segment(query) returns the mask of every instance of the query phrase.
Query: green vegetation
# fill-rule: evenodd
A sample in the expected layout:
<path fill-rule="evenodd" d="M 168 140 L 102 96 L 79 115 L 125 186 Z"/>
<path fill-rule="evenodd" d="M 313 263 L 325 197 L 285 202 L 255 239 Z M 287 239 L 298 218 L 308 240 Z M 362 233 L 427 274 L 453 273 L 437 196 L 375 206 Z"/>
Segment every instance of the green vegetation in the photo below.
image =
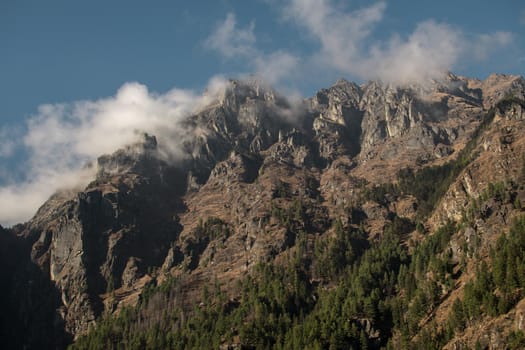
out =
<path fill-rule="evenodd" d="M 231 232 L 228 224 L 219 218 L 210 217 L 204 222 L 200 220 L 190 239 L 186 240 L 183 250 L 184 255 L 190 257 L 186 262 L 186 269 L 193 270 L 198 266 L 201 255 L 211 241 L 218 240 L 223 242 L 230 236 Z"/>
<path fill-rule="evenodd" d="M 470 153 L 466 155 L 466 151 L 462 151 L 456 160 L 450 161 L 442 165 L 425 167 L 416 172 L 410 168 L 399 170 L 397 184 L 387 183 L 364 189 L 363 194 L 364 200 L 372 200 L 378 203 L 385 205 L 394 200 L 403 194 L 414 196 L 417 200 L 418 205 L 417 212 L 417 218 L 421 220 L 427 217 L 433 210 L 450 186 L 467 164 L 471 161 L 473 157 Z"/>
<path fill-rule="evenodd" d="M 457 228 L 453 223 L 448 223 L 425 239 L 421 244 L 416 247 L 410 259 L 410 263 L 401 267 L 397 277 L 397 286 L 399 293 L 396 299 L 396 312 L 394 316 L 394 326 L 400 333 L 405 347 L 410 347 L 409 339 L 420 331 L 421 322 L 438 304 L 443 296 L 452 289 L 452 270 L 453 266 L 450 261 L 450 255 L 446 248 L 451 237 L 456 232 Z M 441 343 L 445 339 L 439 339 L 437 334 L 424 333 L 427 338 L 425 342 Z"/>
<path fill-rule="evenodd" d="M 485 315 L 494 316 L 507 312 L 525 293 L 525 216 L 516 220 L 508 233 L 500 238 L 491 253 L 492 269 L 483 263 L 478 270 L 475 279 L 466 285 L 462 299 L 455 299 L 445 328 L 425 321 L 444 296 L 454 288 L 453 277 L 454 266 L 448 248 L 448 242 L 458 228 L 454 223 L 448 223 L 429 236 L 409 255 L 400 238 L 402 225 L 392 225 L 381 241 L 369 244 L 360 228 L 344 227 L 338 219 L 334 223 L 335 236 L 321 240 L 314 248 L 313 261 L 309 261 L 305 236 L 301 235 L 287 261 L 281 265 L 259 264 L 237 287 L 240 292 L 239 299 L 228 299 L 217 283 L 209 291 L 209 286 L 202 291 L 201 303 L 189 309 L 181 300 L 181 282 L 172 278 L 160 286 L 150 286 L 145 290 L 138 307 L 125 309 L 117 316 L 104 316 L 87 336 L 80 338 L 71 349 L 218 349 L 221 345 L 238 343 L 252 349 L 316 349 L 405 348 L 440 348 L 455 334 Z M 525 341 L 522 333 L 516 332 L 509 336 L 510 348 L 520 348 Z M 309 266 L 313 266 L 320 280 L 316 281 L 309 278 Z"/>
<path fill-rule="evenodd" d="M 513 104 L 517 104 L 521 106 L 523 108 L 525 108 L 525 101 L 513 95 L 508 95 L 496 104 L 496 108 L 500 111 L 505 111 L 509 109 L 512 105 Z"/>
<path fill-rule="evenodd" d="M 71 349 L 155 349 L 161 348 L 188 349 L 218 348 L 220 344 L 238 342 L 254 348 L 319 349 L 323 348 L 346 349 L 350 346 L 361 348 L 381 341 L 379 337 L 372 339 L 369 334 L 365 334 L 365 323 L 377 328 L 377 335 L 390 333 L 392 322 L 391 301 L 395 298 L 398 269 L 409 260 L 398 236 L 390 233 L 380 242 L 369 247 L 361 231 L 342 227 L 341 222 L 335 222 L 336 237 L 329 239 L 325 245 L 315 248 L 329 268 L 323 275 L 330 275 L 322 285 L 314 286 L 308 276 L 308 264 L 300 250 L 305 249 L 304 238 L 296 242 L 295 254 L 290 255 L 289 261 L 283 265 L 261 264 L 240 285 L 241 295 L 239 300 L 228 300 L 217 285 L 211 293 L 204 289 L 200 306 L 187 310 L 179 304 L 179 283 L 173 279 L 158 287 L 151 286 L 147 288 L 138 307 L 123 310 L 118 316 L 104 317 L 88 335 L 79 339 Z M 337 251 L 333 256 L 325 251 Z M 354 252 L 347 255 L 346 250 Z"/>
<path fill-rule="evenodd" d="M 272 197 L 275 198 L 289 198 L 292 196 L 290 184 L 282 181 L 279 181 L 273 191 L 273 193 Z"/>
<path fill-rule="evenodd" d="M 440 349 L 456 334 L 486 317 L 494 317 L 505 313 L 525 296 L 525 216 L 516 219 L 507 234 L 503 234 L 491 250 L 490 259 L 480 264 L 475 277 L 465 285 L 462 296 L 453 301 L 446 323 L 438 325 L 432 317 L 437 307 L 454 289 L 465 265 L 454 258 L 449 244 L 454 233 L 487 214 L 485 202 L 514 203 L 516 185 L 509 181 L 492 184 L 466 209 L 462 223 L 449 222 L 433 232 L 427 232 L 422 224 L 459 174 L 476 156 L 477 137 L 495 115 L 491 110 L 482 122 L 474 138 L 455 159 L 440 166 L 422 168 L 416 172 L 407 168 L 399 173 L 397 183 L 362 188 L 363 198 L 387 205 L 401 195 L 410 194 L 418 200 L 416 222 L 395 216 L 391 217 L 379 240 L 373 242 L 357 221 L 345 225 L 341 219 L 328 220 L 322 231 L 312 230 L 314 220 L 308 198 L 293 198 L 289 184 L 280 182 L 274 191 L 270 214 L 274 223 L 286 229 L 286 253 L 281 255 L 279 263 L 265 263 L 257 266 L 235 286 L 235 298 L 231 299 L 216 281 L 203 285 L 200 299 L 192 306 L 184 301 L 185 281 L 172 278 L 158 286 L 152 284 L 146 287 L 137 306 L 125 309 L 117 316 L 103 316 L 89 334 L 79 339 L 70 349 L 217 349 L 227 344 L 238 344 L 247 349 Z M 210 218 L 199 224 L 184 254 L 192 257 L 191 264 L 195 266 L 203 249 L 213 240 L 226 240 L 230 235 L 230 226 L 220 219 Z M 511 332 L 507 339 L 509 350 L 525 347 L 525 337 L 522 332 Z M 405 243 L 406 235 L 415 229 L 425 238 L 410 250 Z M 321 234 L 331 225 L 330 234 Z M 514 204 L 515 209 L 521 209 L 521 203 Z"/>
<path fill-rule="evenodd" d="M 387 202 L 387 196 L 393 197 L 397 197 L 401 194 L 409 194 L 414 196 L 418 201 L 419 206 L 417 212 L 419 219 L 427 217 L 433 210 L 438 202 L 449 188 L 452 183 L 460 173 L 477 155 L 474 151 L 478 145 L 480 136 L 493 120 L 497 110 L 502 111 L 508 110 L 512 104 L 518 104 L 525 108 L 525 101 L 513 96 L 509 96 L 502 100 L 493 108 L 484 115 L 478 127 L 465 147 L 459 153 L 457 158 L 439 166 L 435 166 L 425 167 L 416 172 L 411 169 L 402 169 L 398 174 L 398 179 L 397 184 L 383 184 L 364 191 L 364 198 L 381 203 Z M 525 179 L 525 154 L 522 165 L 522 180 Z"/>
<path fill-rule="evenodd" d="M 525 181 L 525 154 L 523 154 L 522 157 L 521 171 L 519 180 L 520 180 L 521 183 L 524 183 Z"/>
<path fill-rule="evenodd" d="M 441 165 L 424 167 L 416 172 L 412 169 L 402 169 L 398 174 L 396 184 L 388 183 L 369 188 L 363 189 L 363 200 L 372 200 L 382 204 L 385 204 L 403 194 L 413 195 L 418 201 L 417 215 L 417 219 L 422 220 L 430 215 L 439 201 L 450 187 L 460 173 L 477 155 L 474 151 L 478 145 L 479 137 L 492 121 L 495 115 L 495 110 L 493 109 L 486 114 L 470 140 L 465 147 L 461 150 L 456 158 Z"/>
<path fill-rule="evenodd" d="M 494 118 L 495 114 L 495 110 L 490 110 L 484 117 L 468 143 L 459 153 L 456 159 L 450 161 L 440 166 L 435 166 L 425 167 L 415 173 L 410 169 L 401 170 L 398 176 L 398 182 L 401 192 L 413 195 L 418 201 L 417 217 L 421 219 L 427 217 L 433 210 L 437 204 L 463 169 L 477 156 L 474 151 L 478 144 L 480 135 L 490 124 Z"/>
<path fill-rule="evenodd" d="M 507 313 L 525 294 L 525 215 L 514 221 L 508 234 L 502 235 L 491 252 L 492 269 L 490 269 L 484 261 L 476 272 L 476 278 L 465 286 L 462 300 L 456 299 L 449 320 L 449 331 L 461 330 L 469 324 L 478 320 L 485 315 L 492 317 Z M 519 343 L 524 340 L 516 338 L 512 341 Z"/>
<path fill-rule="evenodd" d="M 490 215 L 489 208 L 482 208 L 484 203 L 490 200 L 501 203 L 511 201 L 511 196 L 514 186 L 513 182 L 498 182 L 496 183 L 489 183 L 486 189 L 481 192 L 478 197 L 472 198 L 468 207 L 462 214 L 462 222 L 472 225 L 474 219 L 479 216 L 484 217 Z M 513 203 L 516 209 L 520 209 L 522 204 L 518 202 Z"/>
<path fill-rule="evenodd" d="M 509 335 L 508 340 L 507 338 L 508 349 L 511 350 L 516 350 L 525 348 L 525 335 L 522 331 L 518 330 L 519 331 L 512 331 Z"/>
<path fill-rule="evenodd" d="M 343 228 L 342 222 L 338 218 L 334 225 L 335 237 L 328 239 L 318 239 L 314 248 L 315 254 L 315 267 L 314 271 L 317 276 L 324 280 L 336 279 L 344 269 L 356 262 L 365 250 L 369 247 L 369 243 L 363 230 L 359 228 L 357 229 L 352 228 L 348 229 Z"/>
<path fill-rule="evenodd" d="M 389 183 L 381 184 L 372 187 L 364 187 L 362 194 L 364 200 L 371 200 L 384 205 L 388 204 L 389 199 L 395 199 L 401 195 L 400 187 L 395 184 Z M 362 185 L 365 186 L 365 184 Z"/>
<path fill-rule="evenodd" d="M 227 223 L 222 220 L 218 218 L 213 217 L 209 217 L 205 222 L 199 221 L 198 225 L 194 233 L 196 237 L 201 238 L 205 238 L 209 240 L 214 240 L 219 238 L 223 239 L 227 239 L 231 233 Z"/>
<path fill-rule="evenodd" d="M 305 224 L 306 216 L 305 216 L 303 203 L 299 199 L 294 199 L 291 203 L 287 208 L 281 208 L 273 201 L 271 207 L 271 215 L 277 219 L 282 226 L 288 229 L 292 229 L 292 226 L 295 227 L 299 226 L 304 228 Z"/>

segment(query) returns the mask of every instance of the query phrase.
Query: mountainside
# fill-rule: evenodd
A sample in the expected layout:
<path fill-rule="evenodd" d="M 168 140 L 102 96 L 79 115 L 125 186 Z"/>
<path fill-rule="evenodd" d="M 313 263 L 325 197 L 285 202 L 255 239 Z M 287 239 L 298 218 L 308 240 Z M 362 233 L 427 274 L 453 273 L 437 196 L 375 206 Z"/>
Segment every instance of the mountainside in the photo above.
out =
<path fill-rule="evenodd" d="M 525 84 L 522 76 L 492 75 L 483 81 L 450 75 L 444 81 L 425 86 L 395 87 L 376 82 L 360 85 L 341 80 L 300 103 L 293 103 L 258 82 L 231 81 L 221 96 L 185 119 L 183 125 L 189 136 L 182 148 L 187 157 L 174 163 L 162 156 L 156 136 L 144 134 L 142 141 L 98 158 L 96 179 L 80 191 L 61 191 L 48 199 L 29 222 L 6 229 L 0 227 L 0 274 L 5 286 L 0 295 L 3 304 L 2 337 L 8 348 L 82 348 L 255 348 L 403 348 L 492 349 L 525 347 Z"/>

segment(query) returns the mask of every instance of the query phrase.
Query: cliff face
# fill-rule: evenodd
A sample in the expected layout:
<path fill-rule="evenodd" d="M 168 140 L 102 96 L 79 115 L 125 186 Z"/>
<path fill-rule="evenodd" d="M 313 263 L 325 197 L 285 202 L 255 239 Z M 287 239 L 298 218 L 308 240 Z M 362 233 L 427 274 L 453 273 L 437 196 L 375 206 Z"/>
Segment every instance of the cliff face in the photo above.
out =
<path fill-rule="evenodd" d="M 411 222 L 403 232 L 405 241 L 422 239 L 414 229 L 416 222 L 428 228 L 435 228 L 449 220 L 461 221 L 466 207 L 491 183 L 502 181 L 518 183 L 512 199 L 525 197 L 525 193 L 520 184 L 525 141 L 521 132 L 525 118 L 525 82 L 521 77 L 494 75 L 483 82 L 450 75 L 447 81 L 424 91 L 418 86 L 402 88 L 371 82 L 361 86 L 342 80 L 296 106 L 275 92 L 256 83 L 231 82 L 222 95 L 205 108 L 186 119 L 184 126 L 193 136 L 183 145 L 188 156 L 175 164 L 166 162 L 158 155 L 156 136 L 144 135 L 143 141 L 99 158 L 97 178 L 82 191 L 57 193 L 46 202 L 29 222 L 0 232 L 4 278 L 12 287 L 12 294 L 1 299 L 11 300 L 21 326 L 34 330 L 49 320 L 55 336 L 45 344 L 59 347 L 87 331 L 104 312 L 114 312 L 136 303 L 145 287 L 175 275 L 181 282 L 181 306 L 189 310 L 200 300 L 202 288 L 217 281 L 234 300 L 239 291 L 230 287 L 261 262 L 279 262 L 294 250 L 300 234 L 305 234 L 310 245 L 334 234 L 333 223 L 339 221 L 346 227 L 362 227 L 370 241 L 380 240 L 386 228 L 401 217 Z M 450 164 L 465 156 L 467 146 L 470 159 L 457 173 L 430 215 L 421 216 L 422 199 L 410 191 L 388 195 L 381 200 L 369 194 L 376 186 L 399 182 L 398 173 L 409 168 L 413 171 Z M 483 204 L 491 214 L 466 226 L 451 239 L 450 246 L 456 258 L 462 256 L 459 247 L 471 235 L 481 235 L 486 255 L 490 244 L 522 209 L 501 201 Z M 32 347 L 44 336 L 34 331 L 25 344 Z M 436 312 L 447 314 L 446 295 Z M 30 306 L 42 302 L 46 309 L 33 311 Z M 474 270 L 473 259 L 463 276 Z M 449 296 L 460 295 L 461 286 Z"/>
<path fill-rule="evenodd" d="M 152 266 L 158 266 L 163 262 L 172 241 L 176 239 L 182 228 L 173 212 L 184 210 L 180 197 L 185 185 L 185 177 L 174 169 L 170 169 L 156 157 L 156 142 L 154 137 L 146 136 L 144 142 L 118 151 L 111 156 L 99 157 L 97 179 L 87 186 L 84 191 L 77 193 L 58 193 L 42 206 L 29 223 L 13 229 L 22 240 L 30 245 L 30 263 L 36 265 L 53 284 L 59 295 L 58 315 L 65 323 L 65 331 L 72 335 L 86 332 L 89 326 L 104 310 L 104 294 L 122 286 L 130 286 Z"/>

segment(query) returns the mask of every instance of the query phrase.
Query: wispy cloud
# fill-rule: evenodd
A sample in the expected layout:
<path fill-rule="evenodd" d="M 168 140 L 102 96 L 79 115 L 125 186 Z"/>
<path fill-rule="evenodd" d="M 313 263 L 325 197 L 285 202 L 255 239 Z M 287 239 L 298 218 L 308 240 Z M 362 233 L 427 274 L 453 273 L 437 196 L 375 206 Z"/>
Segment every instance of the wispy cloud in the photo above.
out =
<path fill-rule="evenodd" d="M 263 52 L 256 47 L 256 37 L 254 31 L 256 23 L 252 21 L 248 27 L 244 28 L 238 26 L 234 13 L 228 13 L 224 21 L 220 22 L 205 41 L 204 45 L 208 48 L 217 52 L 226 59 L 241 60 L 248 62 L 255 75 L 263 77 L 266 82 L 272 84 L 278 84 L 281 80 L 293 75 L 297 68 L 299 63 L 299 58 L 290 52 L 283 50 L 267 53 Z"/>
<path fill-rule="evenodd" d="M 12 156 L 16 149 L 19 145 L 19 136 L 21 132 L 19 128 L 12 126 L 4 126 L 0 128 L 0 158 L 6 158 Z M 2 177 L 0 174 L 0 178 Z"/>
<path fill-rule="evenodd" d="M 266 55 L 259 55 L 253 58 L 253 62 L 256 74 L 261 77 L 267 82 L 271 84 L 279 84 L 284 79 L 291 77 L 296 74 L 300 63 L 297 57 L 289 52 L 282 50 L 284 51 L 276 51 Z"/>
<path fill-rule="evenodd" d="M 227 58 L 232 58 L 240 56 L 245 57 L 250 57 L 256 55 L 256 51 L 255 47 L 256 39 L 254 32 L 255 24 L 253 20 L 247 28 L 238 28 L 236 21 L 236 16 L 232 13 L 228 13 L 225 20 L 217 25 L 215 29 L 205 42 L 205 45 L 210 48 L 219 52 L 223 56 Z"/>
<path fill-rule="evenodd" d="M 283 11 L 285 19 L 294 23 L 300 27 L 306 29 L 313 39 L 320 42 L 320 50 L 316 54 L 316 58 L 323 63 L 344 71 L 347 70 L 353 59 L 360 56 L 365 49 L 364 44 L 366 39 L 370 36 L 375 24 L 382 20 L 387 3 L 380 2 L 369 7 L 347 13 L 335 8 L 328 0 L 292 0 L 288 2 Z"/>
<path fill-rule="evenodd" d="M 377 40 L 373 35 L 379 24 L 385 19 L 387 6 L 386 1 L 380 1 L 369 6 L 350 11 L 331 0 L 287 0 L 283 2 L 268 1 L 271 6 L 278 6 L 284 19 L 305 30 L 311 40 L 320 46 L 313 54 L 300 60 L 297 55 L 285 49 L 280 50 L 275 53 L 263 54 L 255 47 L 256 41 L 253 22 L 248 28 L 237 28 L 234 14 L 228 14 L 225 21 L 217 27 L 207 40 L 208 46 L 221 54 L 224 58 L 232 58 L 232 52 L 243 58 L 263 77 L 269 77 L 274 81 L 279 81 L 291 76 L 289 68 L 293 68 L 294 76 L 307 75 L 311 67 L 322 67 L 324 71 L 336 73 L 363 80 L 378 79 L 395 84 L 406 84 L 442 78 L 447 71 L 452 70 L 463 60 L 484 60 L 500 48 L 509 44 L 512 40 L 512 34 L 507 32 L 498 32 L 467 36 L 462 30 L 456 27 L 430 19 L 417 24 L 412 33 L 404 36 L 394 33 L 386 40 Z"/>
<path fill-rule="evenodd" d="M 491 54 L 497 50 L 510 44 L 513 38 L 512 33 L 499 31 L 494 33 L 486 34 L 481 34 L 474 38 L 467 46 L 475 56 L 476 59 L 481 60 L 487 59 Z"/>
<path fill-rule="evenodd" d="M 331 0 L 285 0 L 284 4 L 272 1 L 270 6 L 279 6 L 284 19 L 306 32 L 308 38 L 318 45 L 317 51 L 303 57 L 285 48 L 267 52 L 258 49 L 254 21 L 245 26 L 239 26 L 233 13 L 226 15 L 204 42 L 205 46 L 229 60 L 243 60 L 258 75 L 268 83 L 280 85 L 284 81 L 310 76 L 313 65 L 325 74 L 340 73 L 350 78 L 377 79 L 399 84 L 439 78 L 445 71 L 452 69 L 463 60 L 470 59 L 482 60 L 490 56 L 492 52 L 511 43 L 513 38 L 512 33 L 504 32 L 466 35 L 461 29 L 431 19 L 417 24 L 411 34 L 405 35 L 393 33 L 385 40 L 375 40 L 374 32 L 386 16 L 386 1 L 381 1 L 366 7 L 350 11 Z M 193 132 L 182 127 L 183 117 L 207 102 L 223 89 L 225 82 L 221 77 L 210 80 L 207 94 L 203 96 L 190 90 L 174 89 L 162 94 L 153 93 L 139 83 L 125 83 L 113 97 L 91 101 L 83 101 L 65 104 L 43 105 L 27 124 L 27 132 L 14 138 L 8 129 L 0 129 L 0 158 L 8 157 L 20 148 L 29 155 L 27 163 L 18 165 L 26 170 L 25 179 L 0 187 L 0 224 L 10 224 L 27 220 L 44 201 L 57 189 L 83 185 L 92 178 L 94 169 L 82 166 L 102 154 L 110 153 L 123 146 L 137 141 L 143 131 L 158 137 L 161 155 L 167 160 L 173 161 L 185 157 L 181 144 L 194 137 Z"/>
<path fill-rule="evenodd" d="M 395 33 L 386 41 L 373 40 L 372 34 L 377 25 L 385 18 L 386 3 L 382 1 L 367 7 L 351 12 L 340 11 L 331 0 L 290 0 L 284 12 L 285 17 L 304 28 L 320 43 L 320 49 L 314 58 L 339 71 L 363 79 L 380 79 L 388 82 L 400 84 L 425 81 L 440 78 L 444 72 L 452 69 L 463 58 L 474 55 L 474 59 L 485 59 L 490 53 L 511 41 L 511 33 L 501 32 L 479 35 L 468 39 L 460 29 L 447 24 L 429 20 L 419 23 L 411 34 L 405 37 Z"/>
<path fill-rule="evenodd" d="M 145 86 L 138 83 L 128 83 L 123 85 L 113 97 L 92 101 L 83 101 L 66 104 L 44 105 L 40 107 L 37 114 L 28 121 L 27 132 L 23 137 L 23 147 L 30 157 L 25 165 L 27 181 L 20 181 L 0 187 L 0 224 L 11 224 L 29 219 L 51 194 L 60 189 L 84 185 L 93 178 L 95 169 L 83 166 L 101 155 L 110 153 L 124 146 L 138 141 L 144 131 L 158 137 L 161 155 L 168 161 L 175 161 L 185 157 L 182 144 L 193 137 L 192 131 L 182 127 L 181 121 L 197 108 L 207 103 L 221 91 L 226 83 L 221 77 L 211 79 L 206 94 L 201 95 L 189 90 L 174 89 L 162 94 L 151 93 Z"/>

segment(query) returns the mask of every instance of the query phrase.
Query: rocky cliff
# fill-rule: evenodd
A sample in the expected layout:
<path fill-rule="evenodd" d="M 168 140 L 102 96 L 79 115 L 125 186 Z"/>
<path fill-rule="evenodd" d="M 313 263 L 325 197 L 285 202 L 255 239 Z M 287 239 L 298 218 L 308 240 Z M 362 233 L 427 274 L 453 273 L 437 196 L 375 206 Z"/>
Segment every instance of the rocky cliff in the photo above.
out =
<path fill-rule="evenodd" d="M 159 155 L 156 136 L 144 134 L 143 141 L 98 158 L 96 179 L 81 191 L 62 191 L 48 199 L 29 222 L 7 229 L 0 228 L 2 277 L 9 287 L 2 297 L 13 316 L 14 324 L 6 316 L 2 319 L 5 336 L 13 346 L 60 348 L 89 331 L 103 315 L 118 314 L 124 307 L 136 305 L 148 289 L 174 277 L 179 281 L 177 306 L 189 312 L 202 300 L 202 289 L 216 285 L 236 302 L 241 292 L 234 286 L 261 263 L 282 264 L 304 244 L 305 272 L 314 284 L 329 290 L 334 284 L 315 266 L 324 264 L 314 253 L 314 247 L 336 235 L 338 224 L 349 230 L 360 228 L 369 243 L 379 242 L 394 226 L 409 256 L 425 235 L 450 221 L 463 225 L 446 243 L 453 263 L 466 262 L 460 273 L 455 269 L 455 287 L 446 289 L 419 327 L 423 332 L 432 319 L 443 320 L 482 260 L 490 261 L 489 248 L 521 212 L 525 197 L 523 185 L 525 140 L 521 132 L 525 118 L 525 82 L 522 77 L 494 75 L 483 81 L 450 75 L 445 80 L 426 87 L 396 87 L 373 81 L 360 86 L 342 79 L 299 104 L 293 103 L 258 82 L 231 81 L 221 96 L 183 121 L 191 136 L 183 147 L 187 157 L 174 163 Z M 398 339 L 396 332 L 381 330 L 378 321 L 364 316 L 353 323 L 364 330 L 371 346 Z M 451 344 L 469 344 L 483 334 L 472 329 L 479 324 L 472 322 Z M 507 197 L 482 196 L 488 185 L 505 182 Z M 420 190 L 421 174 L 436 176 L 441 187 Z M 502 339 L 516 326 L 503 324 Z M 467 212 L 477 199 L 477 211 Z M 14 340 L 20 332 L 26 335 L 23 340 Z M 482 345 L 495 343 L 488 339 Z"/>

